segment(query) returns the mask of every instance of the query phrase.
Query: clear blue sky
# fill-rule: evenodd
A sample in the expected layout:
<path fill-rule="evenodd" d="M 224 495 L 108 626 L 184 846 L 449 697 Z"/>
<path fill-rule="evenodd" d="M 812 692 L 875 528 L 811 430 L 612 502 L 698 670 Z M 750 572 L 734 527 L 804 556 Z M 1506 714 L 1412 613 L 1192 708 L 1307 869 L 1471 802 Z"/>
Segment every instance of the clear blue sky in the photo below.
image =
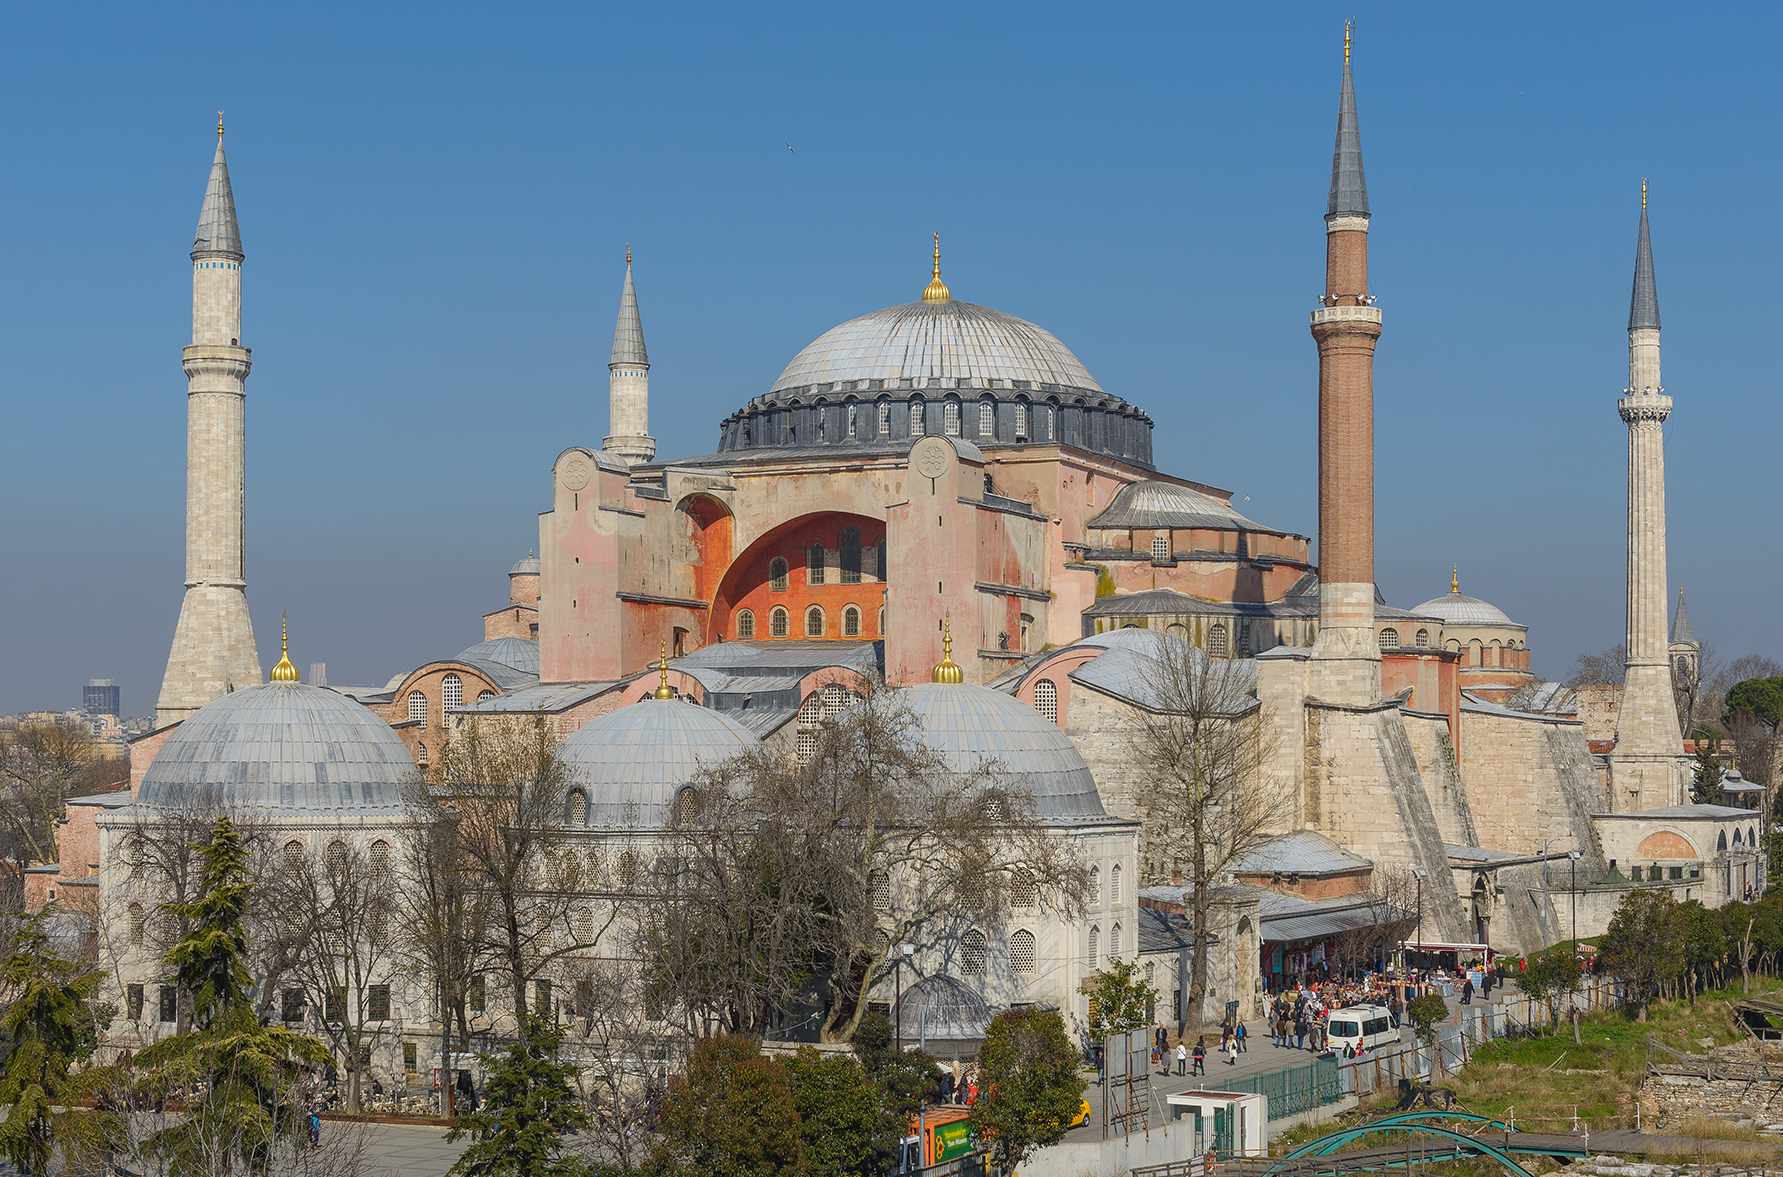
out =
<path fill-rule="evenodd" d="M 652 428 L 664 456 L 709 452 L 721 417 L 769 384 L 799 348 L 833 324 L 919 294 L 935 229 L 954 294 L 1046 325 L 1105 386 L 1151 412 L 1160 467 L 1234 490 L 1247 515 L 1286 529 L 1315 531 L 1315 355 L 1306 320 L 1323 283 L 1323 224 L 1346 9 L 1306 5 L 1022 5 L 600 6 L 22 6 L 10 16 L 0 88 L 8 124 L 0 319 L 7 411 L 0 437 L 0 711 L 77 704 L 87 677 L 117 678 L 128 714 L 150 712 L 181 599 L 188 257 L 221 106 L 247 258 L 249 592 L 264 660 L 276 660 L 279 609 L 291 610 L 295 662 L 327 661 L 332 682 L 374 682 L 480 639 L 480 614 L 505 601 L 506 569 L 535 543 L 554 455 L 606 433 L 606 360 L 629 240 L 652 361 Z M 1360 4 L 1355 68 L 1371 205 L 1373 284 L 1386 318 L 1376 364 L 1379 582 L 1404 607 L 1442 592 L 1457 561 L 1464 587 L 1527 623 L 1537 671 L 1560 678 L 1576 654 L 1618 642 L 1623 624 L 1625 331 L 1642 175 L 1650 176 L 1666 383 L 1677 404 L 1667 434 L 1672 584 L 1686 587 L 1698 633 L 1725 653 L 1783 653 L 1782 615 L 1761 603 L 1782 572 L 1768 482 L 1780 423 L 1777 334 L 1780 9 L 1651 5 L 1493 7 Z"/>

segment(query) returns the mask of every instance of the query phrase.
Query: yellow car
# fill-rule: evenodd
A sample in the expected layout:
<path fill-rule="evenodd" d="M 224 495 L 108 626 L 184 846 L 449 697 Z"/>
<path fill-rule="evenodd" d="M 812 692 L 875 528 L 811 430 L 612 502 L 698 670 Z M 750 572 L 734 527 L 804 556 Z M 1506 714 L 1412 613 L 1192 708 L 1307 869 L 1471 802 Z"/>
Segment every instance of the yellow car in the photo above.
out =
<path fill-rule="evenodd" d="M 1066 1125 L 1067 1129 L 1074 1128 L 1089 1121 L 1091 1114 L 1091 1107 L 1087 1100 L 1080 1099 L 1080 1107 L 1075 1117 Z"/>

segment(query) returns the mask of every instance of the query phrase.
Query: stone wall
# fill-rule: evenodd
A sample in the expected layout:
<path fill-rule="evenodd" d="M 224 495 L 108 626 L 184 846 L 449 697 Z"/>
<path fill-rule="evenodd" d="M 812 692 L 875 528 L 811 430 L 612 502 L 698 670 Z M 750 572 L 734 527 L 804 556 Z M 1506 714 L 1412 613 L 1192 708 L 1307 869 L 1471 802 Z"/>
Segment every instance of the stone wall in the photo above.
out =
<path fill-rule="evenodd" d="M 1603 870 L 1590 817 L 1596 807 L 1595 775 L 1581 725 L 1572 720 L 1470 708 L 1463 711 L 1460 767 L 1481 848 L 1521 854 L 1542 853 L 1546 841 L 1549 851 L 1581 850 L 1594 864 L 1593 878 Z"/>
<path fill-rule="evenodd" d="M 1474 819 L 1467 792 L 1463 785 L 1446 715 L 1401 714 L 1423 786 L 1445 842 L 1465 846 L 1478 845 Z"/>

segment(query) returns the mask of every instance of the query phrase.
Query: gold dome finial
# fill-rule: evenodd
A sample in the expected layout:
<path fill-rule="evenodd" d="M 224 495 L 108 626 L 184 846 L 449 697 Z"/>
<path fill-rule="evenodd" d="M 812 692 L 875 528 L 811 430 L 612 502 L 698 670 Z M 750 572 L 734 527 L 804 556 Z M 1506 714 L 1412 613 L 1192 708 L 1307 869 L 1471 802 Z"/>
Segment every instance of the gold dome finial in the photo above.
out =
<path fill-rule="evenodd" d="M 298 671 L 288 658 L 288 628 L 286 620 L 286 614 L 281 612 L 281 659 L 272 669 L 269 676 L 270 682 L 296 683 L 300 681 Z"/>
<path fill-rule="evenodd" d="M 931 677 L 932 683 L 958 684 L 963 683 L 963 670 L 951 660 L 951 621 L 949 613 L 944 621 L 944 651 L 942 661 L 934 667 Z"/>
<path fill-rule="evenodd" d="M 941 281 L 940 271 L 939 235 L 937 231 L 934 235 L 934 246 L 932 279 L 922 294 L 922 301 L 948 301 L 952 298 L 949 288 Z"/>
<path fill-rule="evenodd" d="M 632 265 L 632 252 L 629 243 L 626 244 L 626 263 L 629 270 Z"/>
<path fill-rule="evenodd" d="M 217 113 L 218 115 L 217 132 L 220 141 L 224 135 L 224 122 L 223 118 L 224 112 L 220 109 Z"/>
<path fill-rule="evenodd" d="M 1647 178 L 1643 177 L 1641 184 L 1641 205 L 1643 212 L 1647 209 Z"/>
<path fill-rule="evenodd" d="M 1459 594 L 1458 575 L 1458 564 L 1453 566 L 1451 584 L 1451 592 Z"/>
<path fill-rule="evenodd" d="M 659 662 L 660 682 L 652 697 L 656 699 L 676 699 L 676 691 L 669 686 L 667 677 L 666 640 L 661 645 L 661 657 Z"/>
<path fill-rule="evenodd" d="M 1347 66 L 1350 62 L 1353 28 L 1354 20 L 1346 20 L 1344 40 L 1344 61 Z"/>

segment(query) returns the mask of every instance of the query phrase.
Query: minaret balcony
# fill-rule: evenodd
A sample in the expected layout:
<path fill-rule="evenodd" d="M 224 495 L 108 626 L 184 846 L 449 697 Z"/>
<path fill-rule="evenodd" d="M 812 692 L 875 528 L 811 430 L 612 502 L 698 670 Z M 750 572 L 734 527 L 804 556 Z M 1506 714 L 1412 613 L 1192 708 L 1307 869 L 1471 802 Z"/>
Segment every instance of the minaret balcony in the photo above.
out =
<path fill-rule="evenodd" d="M 1325 324 L 1351 322 L 1365 322 L 1378 325 L 1382 323 L 1382 313 L 1380 307 L 1361 305 L 1339 305 L 1316 308 L 1311 315 L 1311 325 L 1315 328 Z"/>
<path fill-rule="evenodd" d="M 1631 424 L 1641 421 L 1665 421 L 1669 415 L 1673 402 L 1669 396 L 1642 393 L 1621 397 L 1618 402 L 1618 407 L 1621 418 Z"/>

